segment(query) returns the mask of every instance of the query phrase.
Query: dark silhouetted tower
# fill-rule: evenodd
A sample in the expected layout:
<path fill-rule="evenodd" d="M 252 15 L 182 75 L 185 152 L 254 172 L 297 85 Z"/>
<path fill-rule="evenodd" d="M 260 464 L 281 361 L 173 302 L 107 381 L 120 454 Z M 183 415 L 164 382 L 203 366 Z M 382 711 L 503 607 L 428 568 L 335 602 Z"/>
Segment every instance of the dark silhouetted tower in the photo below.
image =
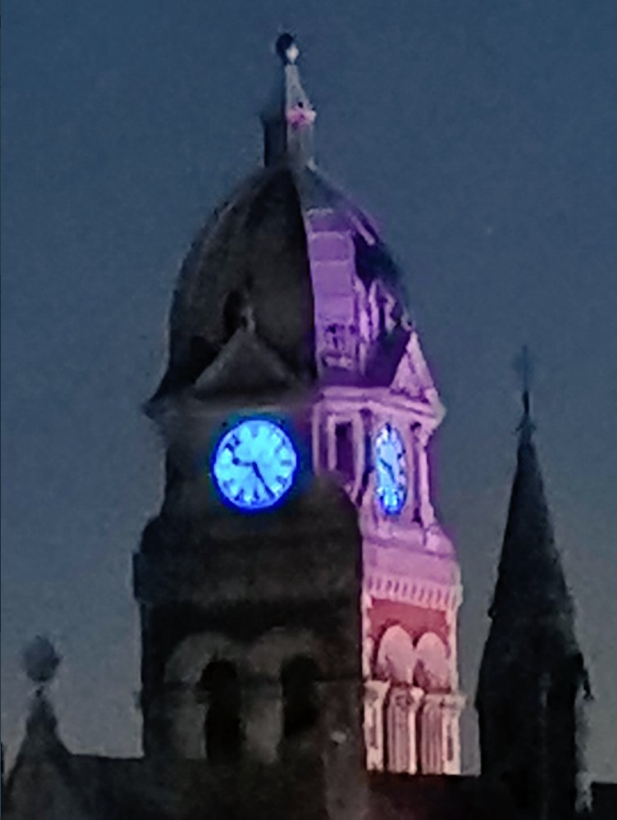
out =
<path fill-rule="evenodd" d="M 531 820 L 566 820 L 573 817 L 584 801 L 583 775 L 580 754 L 582 724 L 581 701 L 588 692 L 588 679 L 582 655 L 575 636 L 573 603 L 564 578 L 559 553 L 556 547 L 535 446 L 529 410 L 529 395 L 525 389 L 523 418 L 519 430 L 517 465 L 494 597 L 490 610 L 491 626 L 482 661 L 476 702 L 480 726 L 482 772 L 484 776 L 505 781 L 516 803 Z"/>

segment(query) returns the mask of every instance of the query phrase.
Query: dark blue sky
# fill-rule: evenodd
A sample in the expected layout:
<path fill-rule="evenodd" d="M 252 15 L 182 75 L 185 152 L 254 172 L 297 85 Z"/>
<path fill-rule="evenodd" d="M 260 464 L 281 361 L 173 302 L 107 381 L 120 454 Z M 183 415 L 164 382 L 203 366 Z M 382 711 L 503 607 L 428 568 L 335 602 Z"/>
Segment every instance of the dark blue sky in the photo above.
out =
<path fill-rule="evenodd" d="M 7 0 L 4 7 L 2 392 L 3 738 L 13 748 L 19 737 L 28 691 L 17 662 L 21 646 L 36 632 L 49 632 L 65 657 L 54 692 L 63 735 L 71 747 L 125 755 L 138 750 L 139 716 L 133 704 L 138 687 L 139 636 L 130 583 L 130 560 L 146 518 L 156 510 L 161 488 L 160 456 L 154 433 L 138 408 L 155 386 L 163 364 L 165 318 L 178 267 L 196 229 L 221 197 L 260 160 L 259 108 L 269 93 L 276 65 L 269 48 L 278 31 L 289 27 L 301 41 L 303 80 L 318 110 L 317 143 L 319 164 L 375 216 L 407 276 L 423 345 L 449 412 L 434 445 L 436 508 L 458 542 L 466 592 L 461 618 L 463 686 L 473 695 L 512 475 L 519 408 L 511 362 L 524 341 L 538 359 L 534 401 L 540 453 L 566 571 L 578 604 L 580 637 L 590 668 L 595 696 L 590 744 L 591 772 L 600 779 L 617 778 L 617 641 L 617 522 L 617 386 L 617 4 L 612 0 L 466 0 L 355 0 L 287 2 L 239 0 L 109 0 L 102 2 Z M 477 765 L 472 708 L 468 709 L 465 758 L 467 768 Z"/>

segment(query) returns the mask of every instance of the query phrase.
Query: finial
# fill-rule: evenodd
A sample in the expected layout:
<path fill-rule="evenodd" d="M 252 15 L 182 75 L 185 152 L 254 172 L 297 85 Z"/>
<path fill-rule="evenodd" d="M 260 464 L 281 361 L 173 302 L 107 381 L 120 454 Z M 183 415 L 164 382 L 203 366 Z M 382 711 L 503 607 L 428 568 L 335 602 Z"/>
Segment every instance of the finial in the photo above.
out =
<path fill-rule="evenodd" d="M 300 53 L 300 52 L 294 37 L 289 33 L 283 33 L 277 39 L 275 47 L 276 52 L 280 58 L 284 65 L 295 64 Z"/>
<path fill-rule="evenodd" d="M 514 366 L 521 380 L 523 412 L 523 417 L 518 429 L 521 431 L 530 432 L 533 430 L 533 424 L 531 420 L 530 403 L 530 394 L 533 371 L 533 363 L 527 345 L 523 345 L 519 356 L 515 359 Z"/>
<path fill-rule="evenodd" d="M 294 37 L 288 33 L 282 33 L 277 40 L 274 48 L 283 66 L 275 97 L 262 114 L 262 120 L 264 127 L 264 158 L 266 167 L 284 161 L 296 168 L 313 165 L 313 126 L 316 114 L 302 86 L 297 63 L 300 52 Z"/>
<path fill-rule="evenodd" d="M 23 667 L 29 679 L 37 685 L 37 689 L 41 691 L 53 680 L 62 659 L 49 639 L 43 636 L 37 636 L 27 645 L 23 653 Z"/>

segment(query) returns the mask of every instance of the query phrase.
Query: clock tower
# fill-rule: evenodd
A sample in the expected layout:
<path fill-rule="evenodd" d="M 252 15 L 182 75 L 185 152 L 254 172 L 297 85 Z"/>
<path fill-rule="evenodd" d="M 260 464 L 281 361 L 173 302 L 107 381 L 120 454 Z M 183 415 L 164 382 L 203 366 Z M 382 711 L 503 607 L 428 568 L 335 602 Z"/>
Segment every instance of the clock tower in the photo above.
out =
<path fill-rule="evenodd" d="M 452 543 L 439 525 L 431 500 L 428 444 L 444 413 L 408 311 L 402 276 L 369 217 L 317 172 L 312 151 L 315 112 L 299 81 L 297 44 L 286 34 L 276 44 L 282 67 L 278 92 L 263 114 L 265 164 L 218 209 L 195 239 L 182 267 L 170 314 L 168 367 L 147 409 L 162 435 L 166 453 L 165 493 L 160 513 L 147 525 L 134 564 L 134 587 L 141 614 L 143 739 L 146 756 L 203 759 L 241 775 L 236 788 L 246 788 L 258 767 L 261 791 L 269 776 L 273 789 L 289 787 L 293 806 L 300 805 L 296 787 L 302 781 L 312 810 L 319 799 L 330 816 L 357 820 L 365 810 L 358 771 L 365 768 L 410 773 L 458 773 L 460 769 L 457 613 L 461 598 L 460 574 Z"/>

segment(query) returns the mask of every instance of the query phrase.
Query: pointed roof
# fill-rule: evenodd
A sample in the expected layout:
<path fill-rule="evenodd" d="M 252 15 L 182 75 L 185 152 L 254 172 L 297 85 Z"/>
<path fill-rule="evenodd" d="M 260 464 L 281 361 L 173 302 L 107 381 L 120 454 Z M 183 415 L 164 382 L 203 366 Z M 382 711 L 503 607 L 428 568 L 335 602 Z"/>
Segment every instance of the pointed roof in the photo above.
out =
<path fill-rule="evenodd" d="M 169 365 L 153 401 L 191 386 L 222 352 L 236 329 L 230 316 L 240 295 L 250 289 L 254 323 L 258 335 L 299 382 L 310 385 L 323 375 L 346 382 L 361 377 L 365 363 L 381 350 L 393 375 L 405 348 L 395 343 L 409 322 L 402 276 L 369 217 L 316 170 L 311 150 L 315 112 L 302 86 L 297 65 L 299 51 L 294 39 L 288 34 L 279 36 L 276 49 L 282 64 L 275 100 L 263 114 L 265 166 L 249 178 L 208 220 L 184 261 L 174 296 L 169 323 Z M 332 362 L 342 359 L 344 372 L 331 375 Z"/>
<path fill-rule="evenodd" d="M 519 435 L 516 467 L 495 591 L 489 614 L 494 624 L 517 622 L 524 630 L 531 626 L 536 630 L 549 630 L 553 636 L 560 635 L 562 640 L 573 649 L 577 649 L 574 633 L 574 607 L 565 579 L 559 552 L 555 543 L 552 521 L 545 494 L 543 480 L 533 436 L 534 428 L 530 412 L 529 392 L 526 387 L 523 394 L 523 415 L 518 431 Z"/>
<path fill-rule="evenodd" d="M 240 327 L 229 342 L 212 364 L 202 373 L 195 383 L 194 392 L 199 398 L 208 395 L 225 396 L 273 392 L 298 386 L 298 381 L 280 358 L 252 329 Z"/>
<path fill-rule="evenodd" d="M 70 754 L 58 736 L 56 718 L 42 686 L 35 692 L 26 726 L 26 732 L 7 782 L 6 792 L 3 807 L 8 818 L 14 817 L 23 820 L 35 820 L 44 816 L 54 820 L 98 820 L 99 816 L 89 804 L 71 773 Z"/>

